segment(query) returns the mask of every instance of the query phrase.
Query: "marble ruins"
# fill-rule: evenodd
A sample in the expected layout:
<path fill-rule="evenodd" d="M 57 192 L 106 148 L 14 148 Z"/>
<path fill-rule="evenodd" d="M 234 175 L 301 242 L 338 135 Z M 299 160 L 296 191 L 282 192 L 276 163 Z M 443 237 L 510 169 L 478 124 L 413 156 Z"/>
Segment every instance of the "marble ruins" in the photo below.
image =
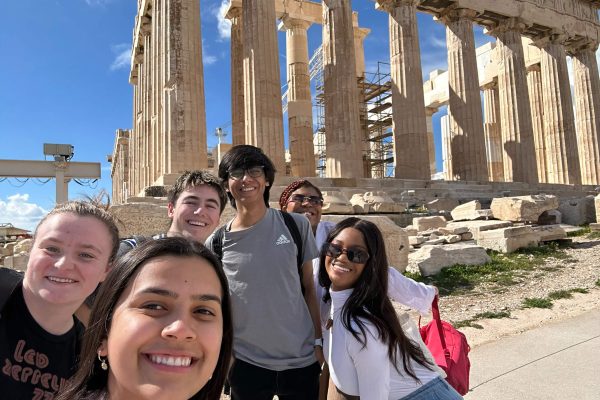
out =
<path fill-rule="evenodd" d="M 231 22 L 231 107 L 233 144 L 247 143 L 262 147 L 275 163 L 278 170 L 297 177 L 342 178 L 335 185 L 344 187 L 343 179 L 381 178 L 374 167 L 383 161 L 374 156 L 374 143 L 383 136 L 392 136 L 394 181 L 429 181 L 435 170 L 435 158 L 442 158 L 445 182 L 476 183 L 513 183 L 517 186 L 502 186 L 500 190 L 522 189 L 523 184 L 537 192 L 566 185 L 582 188 L 600 183 L 600 81 L 595 53 L 600 41 L 599 0 L 373 0 L 373 6 L 388 15 L 390 80 L 374 87 L 364 84 L 365 66 L 363 40 L 371 31 L 358 25 L 358 14 L 351 9 L 351 1 L 337 0 L 310 1 L 294 0 L 231 0 L 226 16 Z M 183 169 L 209 168 L 210 156 L 207 150 L 199 0 L 139 0 L 133 39 L 130 82 L 134 87 L 133 129 L 117 131 L 112 161 L 113 202 L 125 203 L 129 197 L 143 195 L 146 187 L 169 185 Z M 449 71 L 433 71 L 423 83 L 416 13 L 428 13 L 445 26 Z M 324 106 L 324 125 L 314 132 L 307 31 L 312 24 L 322 24 L 321 66 L 324 92 L 318 97 Z M 374 96 L 377 91 L 389 91 L 390 99 L 380 105 L 392 110 L 384 128 L 376 130 L 368 123 L 374 110 L 366 106 L 365 96 Z M 287 88 L 286 101 L 282 109 L 277 38 L 277 29 L 286 31 Z M 442 155 L 434 155 L 432 116 L 442 105 L 448 105 L 448 115 L 442 118 Z M 497 41 L 475 48 L 473 27 L 478 24 Z M 286 160 L 283 128 L 284 108 L 287 113 L 289 132 L 289 160 Z M 315 145 L 317 136 L 324 139 L 324 163 L 319 165 Z M 574 94 L 572 98 L 567 69 L 567 56 L 572 58 Z M 395 187 L 410 187 L 399 183 Z"/>

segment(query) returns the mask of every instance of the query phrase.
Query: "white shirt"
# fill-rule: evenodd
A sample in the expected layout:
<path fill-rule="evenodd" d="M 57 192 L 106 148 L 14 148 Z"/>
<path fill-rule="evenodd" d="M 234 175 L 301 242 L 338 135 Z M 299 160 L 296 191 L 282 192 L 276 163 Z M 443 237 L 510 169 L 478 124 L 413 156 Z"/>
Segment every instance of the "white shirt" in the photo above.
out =
<path fill-rule="evenodd" d="M 349 289 L 337 292 L 331 290 L 330 314 L 333 320 L 333 326 L 328 330 L 323 325 L 324 341 L 324 352 L 329 368 L 331 378 L 338 389 L 349 395 L 360 396 L 361 400 L 397 400 L 409 394 L 424 384 L 439 376 L 436 372 L 428 370 L 412 360 L 410 362 L 414 372 L 421 382 L 419 383 L 405 373 L 400 362 L 399 368 L 402 372 L 401 376 L 388 358 L 388 346 L 380 340 L 376 328 L 365 320 L 367 338 L 365 347 L 344 327 L 341 318 L 341 309 L 354 289 Z M 400 361 L 402 354 L 397 354 Z M 356 330 L 360 332 L 359 327 L 355 326 Z"/>

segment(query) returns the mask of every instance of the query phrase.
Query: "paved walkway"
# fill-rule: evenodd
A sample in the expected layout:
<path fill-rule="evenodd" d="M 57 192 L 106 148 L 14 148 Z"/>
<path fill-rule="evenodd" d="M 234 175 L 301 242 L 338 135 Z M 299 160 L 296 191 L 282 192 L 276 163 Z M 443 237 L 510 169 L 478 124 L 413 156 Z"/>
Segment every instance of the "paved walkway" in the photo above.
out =
<path fill-rule="evenodd" d="M 465 400 L 546 400 L 561 399 L 600 400 L 600 310 L 596 309 L 573 318 L 554 323 L 514 336 L 483 345 L 472 350 L 470 354 L 471 366 L 470 385 L 472 390 L 465 396 Z"/>

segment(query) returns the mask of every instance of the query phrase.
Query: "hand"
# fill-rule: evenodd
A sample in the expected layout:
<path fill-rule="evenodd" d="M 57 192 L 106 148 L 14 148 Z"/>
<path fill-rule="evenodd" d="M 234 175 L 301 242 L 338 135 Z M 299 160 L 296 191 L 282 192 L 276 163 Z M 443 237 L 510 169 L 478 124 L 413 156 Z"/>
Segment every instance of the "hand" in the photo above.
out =
<path fill-rule="evenodd" d="M 323 348 L 320 346 L 315 346 L 314 348 L 316 357 L 320 367 L 323 368 L 323 366 L 325 363 L 325 359 L 323 351 Z"/>

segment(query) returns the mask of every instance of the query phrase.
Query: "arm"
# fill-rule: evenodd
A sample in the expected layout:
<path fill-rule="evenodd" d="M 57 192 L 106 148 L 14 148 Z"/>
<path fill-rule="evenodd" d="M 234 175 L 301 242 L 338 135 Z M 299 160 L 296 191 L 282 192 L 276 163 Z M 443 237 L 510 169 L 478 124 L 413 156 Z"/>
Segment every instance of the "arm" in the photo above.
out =
<path fill-rule="evenodd" d="M 361 400 L 387 400 L 390 392 L 390 362 L 388 356 L 388 347 L 379 339 L 375 329 L 371 326 L 367 326 L 367 344 L 364 348 L 351 334 L 346 333 L 347 346 L 357 374 L 359 392 Z"/>
<path fill-rule="evenodd" d="M 302 267 L 302 273 L 303 285 L 305 290 L 304 295 L 304 299 L 306 303 L 313 323 L 315 335 L 315 339 L 322 338 L 320 315 L 317 302 L 317 296 L 315 290 L 313 274 L 313 268 L 312 259 L 304 263 Z M 315 355 L 320 366 L 325 362 L 322 347 L 316 345 L 315 350 Z"/>
<path fill-rule="evenodd" d="M 388 267 L 388 296 L 393 300 L 416 310 L 425 315 L 429 313 L 433 299 L 437 293 L 436 287 L 417 282 L 403 275 L 393 267 Z"/>

